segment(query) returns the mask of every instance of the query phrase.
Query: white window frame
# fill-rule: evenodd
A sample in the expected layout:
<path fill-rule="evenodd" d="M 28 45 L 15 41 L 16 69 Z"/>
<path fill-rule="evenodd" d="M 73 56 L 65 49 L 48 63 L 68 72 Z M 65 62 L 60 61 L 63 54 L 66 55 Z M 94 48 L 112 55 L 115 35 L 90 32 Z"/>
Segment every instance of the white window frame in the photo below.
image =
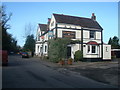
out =
<path fill-rule="evenodd" d="M 45 44 L 45 52 L 47 52 L 47 46 Z"/>
<path fill-rule="evenodd" d="M 89 39 L 95 39 L 96 35 L 96 32 L 91 30 L 90 33 L 89 37 L 91 38 Z M 94 37 L 91 37 L 91 33 L 92 33 Z M 94 33 L 93 34 L 93 32 L 94 32 Z"/>
<path fill-rule="evenodd" d="M 98 46 L 96 45 L 87 45 L 87 49 L 86 50 L 87 54 L 98 54 Z M 92 53 L 92 46 L 95 46 L 95 53 Z M 88 46 L 90 49 L 89 53 L 88 51 Z"/>

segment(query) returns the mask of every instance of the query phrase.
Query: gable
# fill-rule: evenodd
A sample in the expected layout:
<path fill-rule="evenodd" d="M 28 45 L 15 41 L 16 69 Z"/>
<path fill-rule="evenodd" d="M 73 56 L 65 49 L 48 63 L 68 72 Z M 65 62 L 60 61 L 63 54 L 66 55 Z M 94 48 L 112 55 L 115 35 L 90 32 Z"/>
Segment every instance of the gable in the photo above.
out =
<path fill-rule="evenodd" d="M 41 31 L 47 31 L 47 24 L 39 24 L 39 27 Z"/>

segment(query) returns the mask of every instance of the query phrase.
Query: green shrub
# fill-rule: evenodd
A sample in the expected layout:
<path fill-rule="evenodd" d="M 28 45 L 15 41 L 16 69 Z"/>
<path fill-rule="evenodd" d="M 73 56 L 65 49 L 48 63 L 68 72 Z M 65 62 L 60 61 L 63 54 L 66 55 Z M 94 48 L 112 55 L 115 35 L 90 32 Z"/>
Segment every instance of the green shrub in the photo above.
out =
<path fill-rule="evenodd" d="M 50 61 L 55 62 L 56 62 L 56 63 L 60 61 L 60 58 L 62 58 L 66 59 L 67 57 L 67 45 L 74 43 L 74 44 L 79 42 L 81 42 L 77 40 L 76 42 L 75 40 L 73 41 L 69 38 L 58 38 L 56 39 L 52 39 L 48 40 L 48 46 L 49 44 L 48 51 L 48 56 Z"/>
<path fill-rule="evenodd" d="M 59 57 L 60 58 L 67 58 L 67 44 L 70 43 L 70 39 L 65 39 L 67 38 L 62 39 L 58 38 L 56 39 L 52 39 L 48 41 L 49 47 L 48 48 L 48 52 L 49 60 L 56 63 L 60 61 Z"/>
<path fill-rule="evenodd" d="M 74 56 L 74 60 L 77 61 L 81 60 L 81 62 L 83 58 L 83 54 L 82 51 L 79 50 L 75 52 Z"/>

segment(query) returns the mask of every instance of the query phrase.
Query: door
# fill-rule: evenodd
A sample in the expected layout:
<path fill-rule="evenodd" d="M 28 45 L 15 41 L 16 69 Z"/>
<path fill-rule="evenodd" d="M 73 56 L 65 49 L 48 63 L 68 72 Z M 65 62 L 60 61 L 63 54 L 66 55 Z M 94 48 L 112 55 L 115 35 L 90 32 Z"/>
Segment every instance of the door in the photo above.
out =
<path fill-rule="evenodd" d="M 67 47 L 67 58 L 70 58 L 71 56 L 71 47 Z"/>

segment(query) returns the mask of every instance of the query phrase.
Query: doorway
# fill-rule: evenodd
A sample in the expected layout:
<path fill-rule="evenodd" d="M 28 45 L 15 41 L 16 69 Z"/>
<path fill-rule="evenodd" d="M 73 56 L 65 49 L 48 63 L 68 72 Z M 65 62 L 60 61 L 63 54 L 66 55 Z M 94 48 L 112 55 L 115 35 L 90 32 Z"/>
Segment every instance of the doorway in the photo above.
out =
<path fill-rule="evenodd" d="M 71 47 L 67 47 L 67 58 L 70 58 L 71 56 Z"/>

